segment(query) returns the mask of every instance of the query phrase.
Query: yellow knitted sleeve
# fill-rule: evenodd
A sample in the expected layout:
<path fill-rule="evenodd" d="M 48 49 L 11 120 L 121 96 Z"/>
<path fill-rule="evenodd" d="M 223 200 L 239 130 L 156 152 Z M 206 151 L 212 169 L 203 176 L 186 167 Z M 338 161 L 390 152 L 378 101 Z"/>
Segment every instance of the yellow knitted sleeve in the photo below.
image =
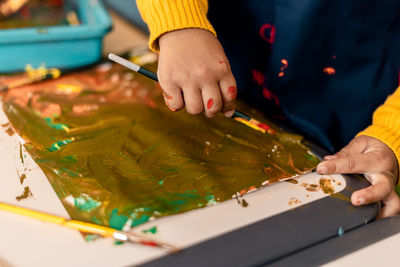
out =
<path fill-rule="evenodd" d="M 364 135 L 372 137 L 377 139 L 381 141 L 391 148 L 400 164 L 400 86 L 393 94 L 388 97 L 384 104 L 377 108 L 373 115 L 373 120 L 372 125 L 367 128 L 363 131 L 357 135 Z"/>
<path fill-rule="evenodd" d="M 188 28 L 200 28 L 211 31 L 215 35 L 215 31 L 207 18 L 208 4 L 207 0 L 136 0 L 137 6 L 143 19 L 148 25 L 150 33 L 149 42 L 149 48 L 156 52 L 159 52 L 158 39 L 162 34 L 171 31 Z"/>

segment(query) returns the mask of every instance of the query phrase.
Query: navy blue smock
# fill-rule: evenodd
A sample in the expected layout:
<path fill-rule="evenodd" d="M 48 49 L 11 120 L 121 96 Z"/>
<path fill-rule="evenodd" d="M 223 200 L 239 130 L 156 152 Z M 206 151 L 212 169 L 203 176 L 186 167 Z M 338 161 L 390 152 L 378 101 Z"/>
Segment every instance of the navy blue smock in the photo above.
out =
<path fill-rule="evenodd" d="M 371 124 L 373 111 L 398 87 L 400 54 L 400 0 L 235 0 L 227 1 L 209 0 L 209 18 L 215 29 L 228 57 L 238 85 L 239 97 L 249 101 L 272 117 L 279 115 L 279 109 L 304 134 L 308 135 L 333 153 L 345 145 L 359 132 Z"/>

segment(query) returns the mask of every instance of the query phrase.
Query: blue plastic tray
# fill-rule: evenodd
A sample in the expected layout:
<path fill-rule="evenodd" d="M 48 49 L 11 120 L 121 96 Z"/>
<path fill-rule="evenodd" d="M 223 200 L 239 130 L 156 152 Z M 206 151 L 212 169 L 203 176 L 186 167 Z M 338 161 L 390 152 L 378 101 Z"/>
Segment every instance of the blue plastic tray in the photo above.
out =
<path fill-rule="evenodd" d="M 111 29 L 112 23 L 110 18 L 102 3 L 98 0 L 73 0 L 70 2 L 75 6 L 81 24 L 77 26 L 62 25 L 58 26 L 27 28 L 0 30 L 0 72 L 4 73 L 11 72 L 23 71 L 26 65 L 30 64 L 35 68 L 44 63 L 46 67 L 53 68 L 69 69 L 91 64 L 100 60 L 102 53 L 102 40 L 105 34 Z"/>

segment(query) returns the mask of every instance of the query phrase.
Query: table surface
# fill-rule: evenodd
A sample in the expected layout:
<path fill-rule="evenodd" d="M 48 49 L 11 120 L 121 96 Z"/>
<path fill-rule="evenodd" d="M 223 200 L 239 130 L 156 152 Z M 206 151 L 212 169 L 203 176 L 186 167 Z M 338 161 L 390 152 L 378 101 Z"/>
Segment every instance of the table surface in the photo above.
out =
<path fill-rule="evenodd" d="M 339 258 L 325 265 L 328 266 L 353 266 L 357 265 L 372 266 L 376 266 L 379 264 L 383 264 L 386 266 L 397 266 L 397 260 L 395 256 L 398 253 L 400 241 L 400 232 L 375 243 Z M 113 12 L 111 12 L 114 22 L 114 28 L 112 33 L 105 38 L 105 55 L 109 52 L 124 52 L 126 48 L 130 48 L 136 46 L 146 46 L 148 40 L 147 35 L 130 24 Z"/>

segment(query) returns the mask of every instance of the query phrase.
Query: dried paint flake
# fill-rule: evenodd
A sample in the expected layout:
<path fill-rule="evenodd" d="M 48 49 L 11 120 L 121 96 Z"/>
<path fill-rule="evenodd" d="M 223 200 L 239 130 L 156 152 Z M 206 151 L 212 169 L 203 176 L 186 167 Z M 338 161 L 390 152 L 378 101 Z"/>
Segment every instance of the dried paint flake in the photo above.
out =
<path fill-rule="evenodd" d="M 16 200 L 20 201 L 24 199 L 26 199 L 33 196 L 33 195 L 29 187 L 27 186 L 28 187 L 24 187 L 24 191 L 21 195 L 16 197 Z"/>
<path fill-rule="evenodd" d="M 323 177 L 319 179 L 319 185 L 321 190 L 326 194 L 333 194 L 335 190 L 331 182 L 331 179 Z"/>
<path fill-rule="evenodd" d="M 291 205 L 297 205 L 302 203 L 300 200 L 295 197 L 293 197 L 289 200 L 288 204 Z"/>

